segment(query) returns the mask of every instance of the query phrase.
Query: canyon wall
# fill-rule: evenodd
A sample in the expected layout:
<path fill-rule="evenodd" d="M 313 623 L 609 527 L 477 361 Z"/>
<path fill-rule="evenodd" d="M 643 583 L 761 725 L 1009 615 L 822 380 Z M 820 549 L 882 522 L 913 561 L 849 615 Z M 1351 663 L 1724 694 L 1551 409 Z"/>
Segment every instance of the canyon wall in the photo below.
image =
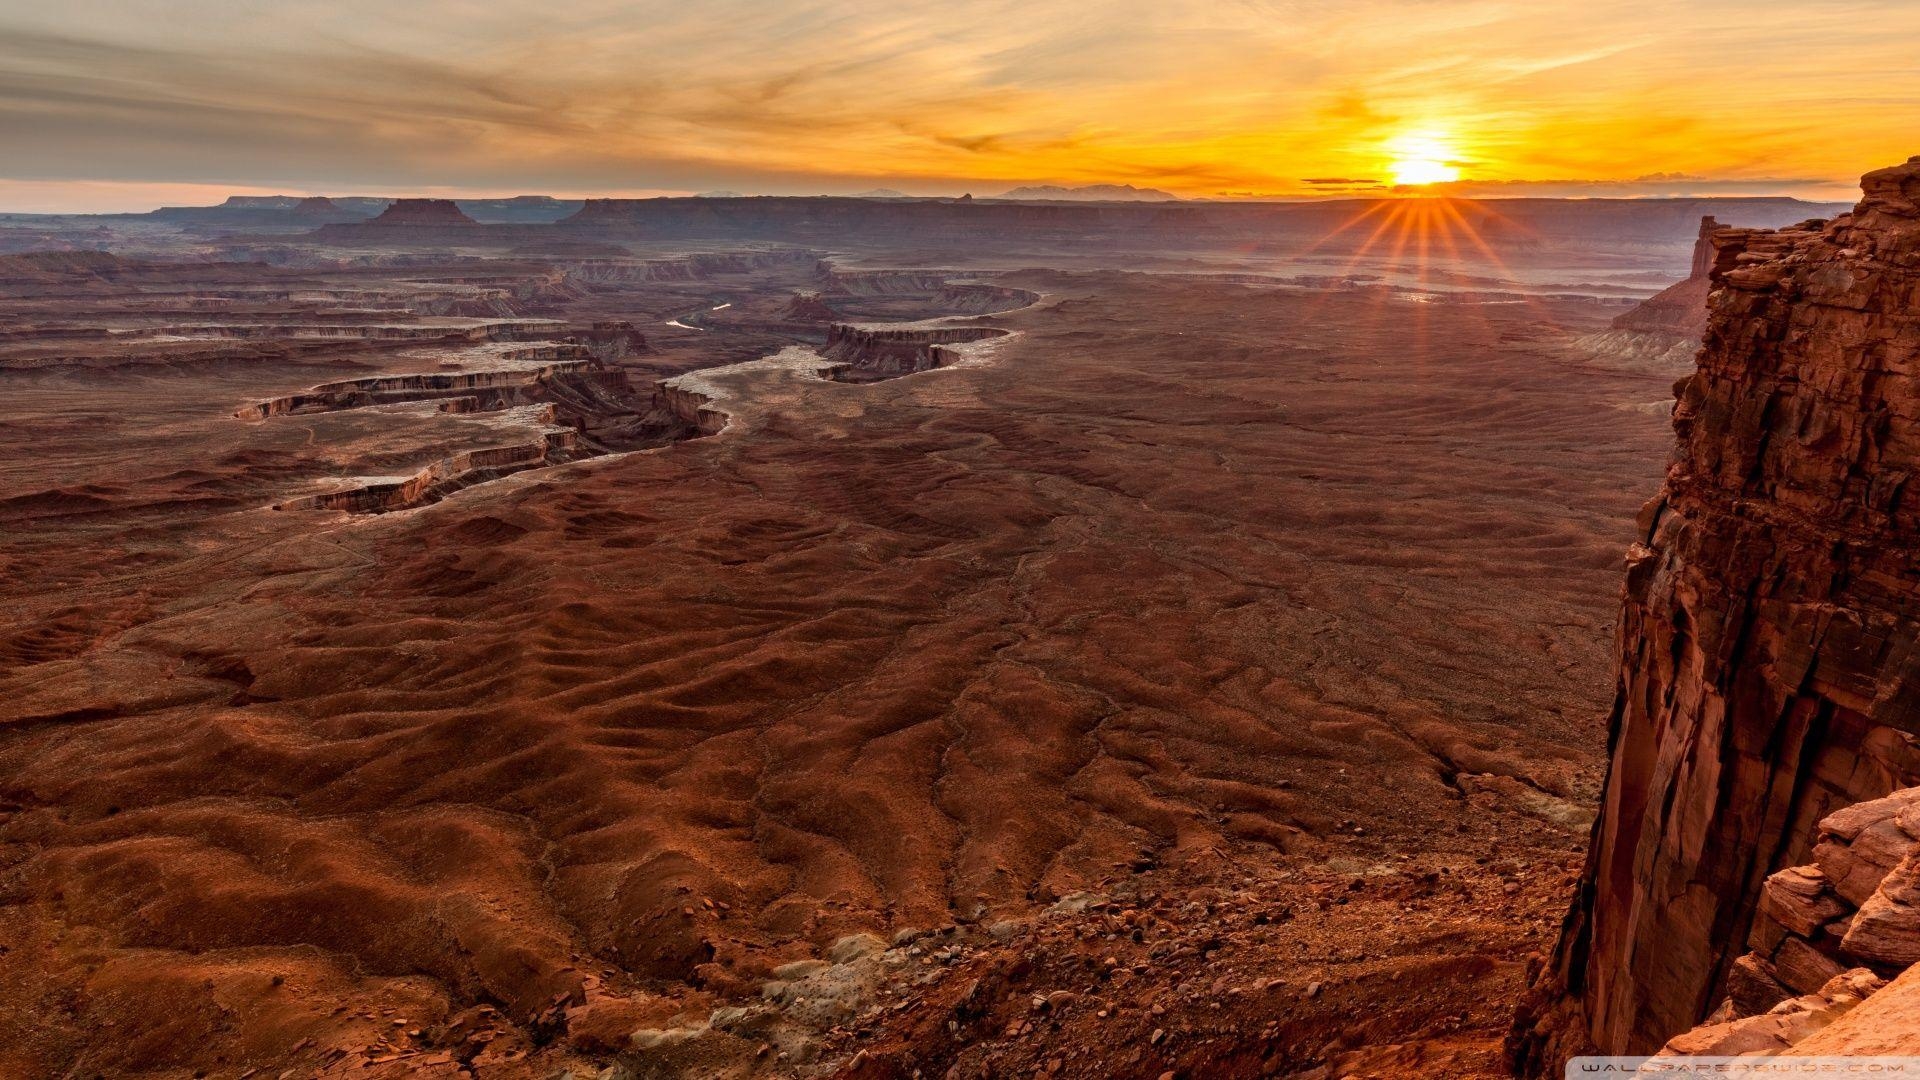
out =
<path fill-rule="evenodd" d="M 1579 344 L 1602 359 L 1619 364 L 1690 372 L 1707 324 L 1707 302 L 1714 259 L 1713 235 L 1721 228 L 1713 216 L 1702 217 L 1688 277 L 1651 297 L 1614 319 L 1607 330 L 1581 338 Z"/>
<path fill-rule="evenodd" d="M 1920 898 L 1920 788 L 1905 788 L 1885 798 L 1854 804 L 1820 821 L 1811 863 L 1779 871 L 1767 878 L 1749 939 L 1750 950 L 1733 963 L 1725 995 L 1707 1022 L 1668 1041 L 1660 1055 L 1910 1055 L 1920 1051 Z"/>
<path fill-rule="evenodd" d="M 830 326 L 822 356 L 844 362 L 826 371 L 829 377 L 841 381 L 865 381 L 896 377 L 941 367 L 961 359 L 961 355 L 948 347 L 1005 336 L 1008 331 L 988 326 L 934 326 L 878 327 L 835 324 Z"/>
<path fill-rule="evenodd" d="M 1560 940 L 1517 1023 L 1510 1050 L 1518 1071 L 1542 1075 L 1579 1051 L 1649 1052 L 1704 1018 L 1723 997 L 1734 961 L 1744 953 L 1767 878 L 1809 859 L 1820 819 L 1849 804 L 1881 797 L 1920 778 L 1919 568 L 1920 504 L 1907 485 L 1920 460 L 1920 158 L 1864 177 L 1864 197 L 1851 214 L 1776 231 L 1722 230 L 1714 233 L 1710 319 L 1697 371 L 1680 384 L 1674 422 L 1680 443 L 1663 490 L 1641 515 L 1642 537 L 1628 553 L 1609 775 L 1586 866 Z"/>
<path fill-rule="evenodd" d="M 1662 291 L 1614 320 L 1612 325 L 1616 329 L 1666 333 L 1686 337 L 1697 343 L 1703 336 L 1707 321 L 1707 302 L 1715 256 L 1713 237 L 1720 227 L 1715 218 L 1708 216 L 1701 219 L 1688 278 Z"/>

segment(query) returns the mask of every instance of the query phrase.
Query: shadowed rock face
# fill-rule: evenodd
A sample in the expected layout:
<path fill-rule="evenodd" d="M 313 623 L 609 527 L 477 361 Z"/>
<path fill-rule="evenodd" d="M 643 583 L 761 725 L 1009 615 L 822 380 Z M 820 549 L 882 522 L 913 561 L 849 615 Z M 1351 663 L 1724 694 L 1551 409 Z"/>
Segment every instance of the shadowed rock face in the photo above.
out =
<path fill-rule="evenodd" d="M 399 199 L 369 223 L 378 226 L 456 226 L 478 224 L 449 199 Z"/>
<path fill-rule="evenodd" d="M 1536 1005 L 1522 1017 L 1514 1047 L 1521 1068 L 1540 1073 L 1587 1045 L 1611 1052 L 1647 1052 L 1704 1016 L 1746 941 L 1765 878 L 1808 857 L 1818 820 L 1843 805 L 1884 795 L 1920 776 L 1920 649 L 1915 648 L 1920 578 L 1910 553 L 1920 534 L 1920 503 L 1908 492 L 1920 445 L 1920 158 L 1863 178 L 1864 199 L 1850 215 L 1778 231 L 1728 230 L 1715 234 L 1711 320 L 1697 373 L 1680 385 L 1675 421 L 1680 447 L 1663 491 L 1640 515 L 1644 538 L 1629 551 L 1609 780 L 1582 883 Z"/>
<path fill-rule="evenodd" d="M 1598 356 L 1612 361 L 1634 363 L 1679 373 L 1691 370 L 1707 325 L 1707 305 L 1714 254 L 1713 236 L 1721 227 L 1715 217 L 1702 217 L 1688 277 L 1656 294 L 1614 319 L 1608 330 L 1582 339 L 1582 344 Z"/>
<path fill-rule="evenodd" d="M 1688 279 L 1670 287 L 1614 320 L 1614 329 L 1663 332 L 1690 338 L 1697 342 L 1705 332 L 1707 320 L 1707 299 L 1714 256 L 1712 238 L 1719 226 L 1715 218 L 1709 216 L 1702 219 Z"/>
<path fill-rule="evenodd" d="M 925 371 L 954 362 L 961 356 L 947 346 L 985 340 L 1005 335 L 1006 331 L 992 327 L 974 326 L 904 328 L 870 328 L 838 324 L 830 327 L 824 356 L 846 362 L 830 370 L 829 376 L 840 381 L 872 381 Z"/>

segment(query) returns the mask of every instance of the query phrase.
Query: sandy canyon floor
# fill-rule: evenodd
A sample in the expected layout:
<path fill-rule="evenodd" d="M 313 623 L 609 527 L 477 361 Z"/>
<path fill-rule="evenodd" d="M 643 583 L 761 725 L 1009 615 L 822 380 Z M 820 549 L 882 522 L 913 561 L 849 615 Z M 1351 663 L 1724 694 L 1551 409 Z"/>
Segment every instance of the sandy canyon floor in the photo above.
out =
<path fill-rule="evenodd" d="M 964 267 L 842 280 L 809 256 L 622 276 L 495 261 L 353 271 L 103 269 L 0 303 L 0 719 L 0 1076 L 572 1076 L 1157 1077 L 1488 1075 L 1527 965 L 1557 929 L 1600 778 L 1620 556 L 1665 461 L 1671 374 L 1604 366 L 1571 343 L 1622 309 L 1572 298 L 1463 303 L 1379 289 L 1242 284 L 1200 274 Z M 956 349 L 948 366 L 893 378 L 840 382 L 816 352 L 829 324 L 923 321 L 1012 332 Z M 488 471 L 469 459 L 371 513 L 299 508 L 298 499 L 401 482 L 459 455 L 571 432 L 563 454 Z M 236 413 L 340 381 L 505 371 L 449 390 L 367 382 L 319 405 Z M 718 435 L 664 406 L 663 380 L 729 420 Z"/>

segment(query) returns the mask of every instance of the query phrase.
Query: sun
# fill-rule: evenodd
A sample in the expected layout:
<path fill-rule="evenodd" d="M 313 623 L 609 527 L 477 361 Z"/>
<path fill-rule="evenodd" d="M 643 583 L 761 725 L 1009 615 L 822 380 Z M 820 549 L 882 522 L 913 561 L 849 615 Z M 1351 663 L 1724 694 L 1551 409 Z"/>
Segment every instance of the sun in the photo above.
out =
<path fill-rule="evenodd" d="M 1388 168 L 1396 186 L 1419 186 L 1457 181 L 1462 173 L 1456 163 L 1458 154 L 1449 138 L 1442 133 L 1428 130 L 1411 132 L 1395 137 L 1386 145 L 1391 157 Z"/>

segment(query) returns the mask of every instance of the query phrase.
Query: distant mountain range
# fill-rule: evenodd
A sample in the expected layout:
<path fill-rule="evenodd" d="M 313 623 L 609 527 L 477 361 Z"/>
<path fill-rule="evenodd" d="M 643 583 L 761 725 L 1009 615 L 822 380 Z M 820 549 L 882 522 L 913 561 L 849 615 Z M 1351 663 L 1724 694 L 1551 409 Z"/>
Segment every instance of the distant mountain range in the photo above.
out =
<path fill-rule="evenodd" d="M 1019 187 L 992 198 L 1006 200 L 1051 201 L 1125 201 L 1138 202 L 1181 201 L 1180 197 L 1164 191 L 1130 185 L 1097 184 L 1078 187 L 1068 187 L 1049 185 Z"/>
<path fill-rule="evenodd" d="M 355 196 L 313 197 L 289 195 L 233 195 L 220 205 L 208 207 L 163 207 L 150 215 L 162 219 L 204 224 L 267 225 L 295 220 L 308 220 L 318 223 L 366 220 L 382 213 L 396 200 L 389 198 Z M 576 212 L 584 205 L 582 200 L 565 200 L 543 195 L 524 195 L 511 197 L 457 200 L 461 210 L 482 223 L 550 224 Z"/>

